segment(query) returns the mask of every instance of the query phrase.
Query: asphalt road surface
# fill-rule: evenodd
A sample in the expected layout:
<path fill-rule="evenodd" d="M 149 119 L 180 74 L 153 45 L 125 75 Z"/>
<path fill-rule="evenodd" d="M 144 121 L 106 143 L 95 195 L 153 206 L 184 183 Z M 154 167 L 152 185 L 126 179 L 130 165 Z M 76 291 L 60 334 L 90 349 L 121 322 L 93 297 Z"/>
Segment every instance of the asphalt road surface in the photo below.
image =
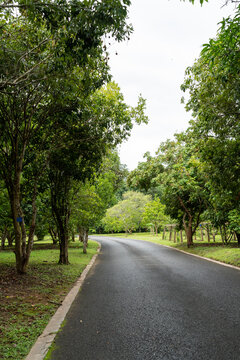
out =
<path fill-rule="evenodd" d="M 204 260 L 164 247 L 151 243 L 126 239 L 95 237 L 103 245 L 96 264 L 89 273 L 82 288 L 74 302 L 66 318 L 66 324 L 56 338 L 56 349 L 52 354 L 51 360 L 149 360 L 153 359 L 180 360 L 240 360 L 240 271 Z"/>

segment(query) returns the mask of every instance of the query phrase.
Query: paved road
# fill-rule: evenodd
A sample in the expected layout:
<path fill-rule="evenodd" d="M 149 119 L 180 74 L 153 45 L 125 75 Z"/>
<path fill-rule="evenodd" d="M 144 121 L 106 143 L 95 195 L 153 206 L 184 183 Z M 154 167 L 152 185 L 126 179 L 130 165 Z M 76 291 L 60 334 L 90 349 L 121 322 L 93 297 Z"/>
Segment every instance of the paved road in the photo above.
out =
<path fill-rule="evenodd" d="M 178 360 L 240 360 L 240 271 L 222 266 L 178 252 L 172 249 L 141 241 L 118 239 L 111 239 L 102 237 L 100 241 L 102 245 L 102 249 L 96 264 L 89 274 L 82 289 L 78 295 L 67 316 L 66 324 L 56 339 L 56 349 L 51 356 L 53 360 L 149 360 L 155 359 Z"/>

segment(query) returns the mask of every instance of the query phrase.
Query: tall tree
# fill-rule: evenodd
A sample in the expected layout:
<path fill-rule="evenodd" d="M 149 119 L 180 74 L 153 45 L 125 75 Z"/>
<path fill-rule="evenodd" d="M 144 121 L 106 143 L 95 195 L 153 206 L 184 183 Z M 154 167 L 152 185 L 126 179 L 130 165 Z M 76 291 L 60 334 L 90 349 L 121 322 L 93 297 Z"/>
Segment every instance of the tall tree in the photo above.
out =
<path fill-rule="evenodd" d="M 159 175 L 158 179 L 161 183 L 163 188 L 161 201 L 166 205 L 166 213 L 178 221 L 179 227 L 184 227 L 187 238 L 187 245 L 190 246 L 193 244 L 193 236 L 199 224 L 201 215 L 207 207 L 208 190 L 205 186 L 206 182 L 205 174 L 201 169 L 201 164 L 196 154 L 196 150 L 191 142 L 186 142 L 183 135 L 178 135 L 178 139 L 174 141 L 167 141 L 161 144 L 158 151 L 158 155 L 164 165 L 164 172 Z"/>
<path fill-rule="evenodd" d="M 193 119 L 191 123 L 189 134 L 198 143 L 199 155 L 205 171 L 208 175 L 207 182 L 207 186 L 211 189 L 210 200 L 212 204 L 212 210 L 211 214 L 212 220 L 215 224 L 224 226 L 229 220 L 229 213 L 234 210 L 239 211 L 240 190 L 240 135 L 240 125 L 240 109 L 239 105 L 240 101 L 239 92 L 240 85 L 239 76 L 239 67 L 240 55 L 238 49 L 240 45 L 240 8 L 238 7 L 233 18 L 228 18 L 223 20 L 215 39 L 210 39 L 209 43 L 205 44 L 200 57 L 193 66 L 187 69 L 185 81 L 181 88 L 185 91 L 189 91 L 189 98 L 186 105 L 186 109 L 192 112 Z M 238 237 L 240 241 L 240 235 L 237 233 Z"/>
<path fill-rule="evenodd" d="M 147 122 L 147 118 L 144 113 L 145 102 L 140 96 L 138 104 L 135 108 L 131 107 L 126 104 L 118 86 L 114 83 L 111 83 L 101 88 L 84 100 L 80 99 L 81 103 L 81 112 L 77 111 L 64 119 L 65 123 L 64 137 L 59 138 L 60 142 L 51 153 L 49 164 L 49 172 L 52 200 L 52 207 L 58 230 L 60 246 L 60 263 L 68 264 L 68 257 L 67 253 L 68 243 L 68 226 L 71 209 L 71 202 L 69 196 L 71 196 L 71 185 L 73 179 L 84 182 L 92 177 L 101 163 L 108 150 L 114 147 L 129 136 L 134 120 L 139 124 L 142 122 Z"/>
<path fill-rule="evenodd" d="M 126 23 L 128 1 L 121 2 L 116 0 L 109 2 L 102 1 L 56 2 L 45 3 L 40 2 L 27 4 L 21 2 L 5 3 L 0 4 L 2 9 L 0 33 L 2 46 L 0 50 L 0 64 L 1 82 L 0 87 L 2 94 L 0 101 L 0 146 L 1 174 L 8 190 L 15 233 L 15 245 L 16 265 L 18 273 L 25 273 L 27 267 L 32 246 L 36 219 L 36 199 L 38 187 L 37 181 L 44 165 L 42 153 L 52 149 L 52 145 L 58 142 L 52 140 L 62 134 L 61 128 L 56 128 L 56 115 L 63 119 L 62 113 L 68 114 L 78 110 L 75 103 L 66 94 L 72 90 L 71 80 L 78 75 L 81 79 L 79 87 L 83 86 L 82 92 L 87 89 L 87 94 L 97 87 L 100 87 L 107 78 L 108 67 L 105 59 L 106 53 L 103 41 L 103 36 L 111 35 L 119 42 L 129 35 L 130 29 Z M 21 184 L 25 163 L 26 153 L 30 159 L 36 150 L 34 176 L 32 183 L 32 218 L 29 227 L 27 243 L 27 232 L 22 203 Z M 19 11 L 11 10 L 18 7 Z"/>
<path fill-rule="evenodd" d="M 144 154 L 145 161 L 139 162 L 137 168 L 131 171 L 127 179 L 127 184 L 131 189 L 144 192 L 146 194 L 151 194 L 152 196 L 160 194 L 159 184 L 155 180 L 158 174 L 160 174 L 164 169 L 162 164 L 157 157 L 152 157 L 149 152 Z"/>

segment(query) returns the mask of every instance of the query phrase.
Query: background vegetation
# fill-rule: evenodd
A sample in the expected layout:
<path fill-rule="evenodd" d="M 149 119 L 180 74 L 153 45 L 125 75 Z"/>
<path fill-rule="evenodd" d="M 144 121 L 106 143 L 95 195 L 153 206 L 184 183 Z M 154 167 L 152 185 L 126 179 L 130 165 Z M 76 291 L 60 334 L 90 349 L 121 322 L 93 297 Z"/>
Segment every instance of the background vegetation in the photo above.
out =
<path fill-rule="evenodd" d="M 120 161 L 116 146 L 129 137 L 133 124 L 148 123 L 145 113 L 145 100 L 140 95 L 136 107 L 126 104 L 120 89 L 111 79 L 107 48 L 112 41 L 119 42 L 129 38 L 133 28 L 128 24 L 129 0 L 93 1 L 58 0 L 30 2 L 0 0 L 0 236 L 1 240 L 0 263 L 1 330 L 0 357 L 4 359 L 21 359 L 27 352 L 68 290 L 98 246 L 88 241 L 88 233 L 132 233 L 141 230 L 140 238 L 174 246 L 239 266 L 240 226 L 240 99 L 239 54 L 240 40 L 240 6 L 237 0 L 234 15 L 222 21 L 215 37 L 205 44 L 199 58 L 187 69 L 182 88 L 186 110 L 191 112 L 192 118 L 188 130 L 161 144 L 155 156 L 145 153 L 145 159 L 130 173 Z M 142 232 L 151 230 L 152 234 L 149 239 Z M 201 241 L 203 229 L 206 241 Z"/>

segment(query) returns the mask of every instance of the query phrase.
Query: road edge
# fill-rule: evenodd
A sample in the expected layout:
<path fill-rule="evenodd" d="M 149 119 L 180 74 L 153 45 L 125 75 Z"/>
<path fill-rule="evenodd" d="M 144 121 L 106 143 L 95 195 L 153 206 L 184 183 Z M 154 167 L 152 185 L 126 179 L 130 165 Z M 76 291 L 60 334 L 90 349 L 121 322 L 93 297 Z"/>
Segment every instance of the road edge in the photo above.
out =
<path fill-rule="evenodd" d="M 32 347 L 25 360 L 43 360 L 47 353 L 49 348 L 51 345 L 56 335 L 72 304 L 84 282 L 85 279 L 90 270 L 93 266 L 98 256 L 101 249 L 101 245 L 98 241 L 98 249 L 96 254 L 92 258 L 89 264 L 85 268 L 73 287 L 64 299 L 61 306 L 57 310 L 48 323 L 43 332 L 37 339 L 35 343 Z"/>

